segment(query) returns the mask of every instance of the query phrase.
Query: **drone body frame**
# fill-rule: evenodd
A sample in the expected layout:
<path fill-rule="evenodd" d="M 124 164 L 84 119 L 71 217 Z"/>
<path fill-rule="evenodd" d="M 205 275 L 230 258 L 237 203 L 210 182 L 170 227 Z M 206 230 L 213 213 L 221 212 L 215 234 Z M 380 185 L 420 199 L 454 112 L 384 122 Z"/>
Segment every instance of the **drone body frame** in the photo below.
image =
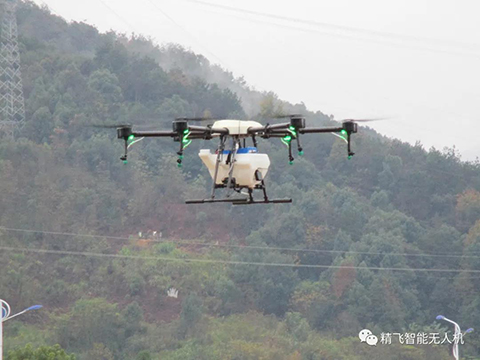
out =
<path fill-rule="evenodd" d="M 206 126 L 196 125 L 191 125 L 189 121 L 213 120 L 200 118 L 177 118 L 172 125 L 172 131 L 134 131 L 131 125 L 117 125 L 117 137 L 124 140 L 125 154 L 120 158 L 126 163 L 128 155 L 128 148 L 140 138 L 153 137 L 169 137 L 180 144 L 177 163 L 182 166 L 184 149 L 194 140 L 206 140 L 219 139 L 219 143 L 215 154 L 211 154 L 209 149 L 201 149 L 199 155 L 212 177 L 212 190 L 209 198 L 203 199 L 187 200 L 186 204 L 197 204 L 225 202 L 237 205 L 277 203 L 291 203 L 293 199 L 271 199 L 267 196 L 266 187 L 264 179 L 271 164 L 267 154 L 257 153 L 257 138 L 280 138 L 288 148 L 289 161 L 293 164 L 292 142 L 296 142 L 298 153 L 303 156 L 303 149 L 300 142 L 300 134 L 325 133 L 333 133 L 345 140 L 347 144 L 348 155 L 350 159 L 354 154 L 351 150 L 351 135 L 358 131 L 356 120 L 347 120 L 343 122 L 341 127 L 315 127 L 309 128 L 305 126 L 305 118 L 300 115 L 288 115 L 289 122 L 263 125 L 257 121 L 244 120 L 222 119 Z M 222 199 L 216 199 L 216 190 L 220 188 L 227 188 L 227 196 Z M 253 194 L 256 189 L 264 195 L 262 199 L 255 199 Z M 247 139 L 252 139 L 252 147 L 247 147 Z M 241 197 L 231 197 L 235 191 Z"/>

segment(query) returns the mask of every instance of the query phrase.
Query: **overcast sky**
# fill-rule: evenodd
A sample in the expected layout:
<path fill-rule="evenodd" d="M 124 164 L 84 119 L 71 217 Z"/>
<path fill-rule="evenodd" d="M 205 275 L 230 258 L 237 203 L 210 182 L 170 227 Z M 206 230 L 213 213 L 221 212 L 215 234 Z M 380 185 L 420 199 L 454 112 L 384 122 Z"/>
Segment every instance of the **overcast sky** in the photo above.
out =
<path fill-rule="evenodd" d="M 406 0 L 398 1 L 372 0 L 289 1 L 269 0 L 136 0 L 34 0 L 38 5 L 47 4 L 52 11 L 68 20 L 84 21 L 97 27 L 101 31 L 114 30 L 127 33 L 135 32 L 150 36 L 160 44 L 171 42 L 179 43 L 203 55 L 233 72 L 235 76 L 244 76 L 248 83 L 258 89 L 274 91 L 281 98 L 294 103 L 304 102 L 310 110 L 333 114 L 337 119 L 386 116 L 393 117 L 391 121 L 372 123 L 372 127 L 383 134 L 413 143 L 418 140 L 428 149 L 432 146 L 441 149 L 455 145 L 460 151 L 464 160 L 473 160 L 480 155 L 480 20 L 480 0 Z M 224 7 L 231 7 L 247 10 L 243 12 L 230 10 Z M 275 15 L 269 18 L 258 13 Z M 211 7 L 205 3 L 220 5 Z"/>

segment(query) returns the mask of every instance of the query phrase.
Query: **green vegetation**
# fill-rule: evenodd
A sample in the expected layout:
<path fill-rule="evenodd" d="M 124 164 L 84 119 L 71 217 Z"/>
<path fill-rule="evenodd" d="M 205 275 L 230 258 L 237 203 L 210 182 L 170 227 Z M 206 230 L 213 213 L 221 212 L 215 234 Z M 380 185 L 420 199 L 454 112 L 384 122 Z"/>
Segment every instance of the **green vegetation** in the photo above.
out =
<path fill-rule="evenodd" d="M 205 58 L 175 46 L 158 48 L 142 37 L 129 38 L 119 34 L 99 34 L 97 30 L 81 22 L 69 24 L 27 1 L 18 10 L 27 116 L 28 121 L 15 142 L 3 138 L 0 147 L 0 225 L 13 229 L 36 229 L 44 232 L 23 232 L 0 229 L 0 246 L 58 251 L 62 254 L 1 251 L 0 295 L 18 309 L 38 302 L 46 307 L 5 324 L 5 345 L 9 359 L 62 359 L 213 360 L 268 359 L 303 360 L 338 359 L 449 359 L 448 345 L 379 345 L 373 348 L 359 342 L 357 333 L 367 327 L 375 333 L 444 330 L 433 323 L 438 313 L 457 320 L 466 327 L 480 328 L 479 274 L 406 271 L 379 271 L 370 268 L 422 268 L 480 270 L 480 164 L 461 162 L 454 149 L 428 150 L 385 138 L 365 127 L 353 139 L 357 155 L 348 162 L 344 141 L 333 136 L 302 137 L 305 154 L 289 167 L 287 153 L 280 140 L 259 143 L 260 150 L 268 152 L 273 163 L 268 178 L 271 195 L 294 197 L 293 205 L 236 207 L 225 205 L 183 206 L 184 199 L 204 196 L 211 182 L 197 155 L 198 149 L 213 145 L 193 142 L 186 151 L 182 169 L 176 167 L 177 144 L 167 140 L 145 140 L 133 146 L 127 166 L 119 160 L 123 148 L 114 131 L 94 129 L 87 125 L 120 123 L 153 124 L 169 130 L 173 117 L 209 115 L 263 120 L 281 111 L 307 114 L 309 124 L 316 126 L 333 124 L 332 118 L 320 112 L 310 113 L 303 104 L 293 105 L 279 100 L 273 93 L 259 93 L 217 66 L 211 66 Z M 462 351 L 472 359 L 479 358 L 480 338 L 476 332 L 469 334 Z M 152 229 L 163 232 L 160 242 L 139 240 L 135 234 Z M 235 264 L 229 262 L 291 264 L 283 267 Z M 105 254 L 105 257 L 77 256 L 66 252 Z M 178 299 L 166 296 L 170 286 L 179 290 Z M 105 237 L 86 237 L 79 234 L 97 234 Z M 420 256 L 426 253 L 451 256 Z"/>
<path fill-rule="evenodd" d="M 75 355 L 69 355 L 58 345 L 50 347 L 44 346 L 34 350 L 29 343 L 25 348 L 9 352 L 7 356 L 7 360 L 75 360 Z"/>

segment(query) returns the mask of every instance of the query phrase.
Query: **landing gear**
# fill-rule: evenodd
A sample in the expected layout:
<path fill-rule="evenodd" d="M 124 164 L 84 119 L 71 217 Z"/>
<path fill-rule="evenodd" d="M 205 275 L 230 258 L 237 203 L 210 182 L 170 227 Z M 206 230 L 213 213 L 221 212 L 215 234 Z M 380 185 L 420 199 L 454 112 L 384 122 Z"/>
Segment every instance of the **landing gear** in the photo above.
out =
<path fill-rule="evenodd" d="M 248 194 L 241 192 L 242 188 L 240 187 L 236 187 L 234 180 L 226 183 L 232 185 L 234 191 L 243 195 L 248 195 L 245 197 L 240 198 L 240 197 L 221 199 L 215 199 L 215 189 L 218 188 L 227 188 L 226 184 L 218 185 L 214 188 L 211 199 L 202 199 L 188 200 L 184 203 L 189 204 L 219 203 L 232 203 L 232 205 L 264 204 L 287 203 L 292 203 L 292 198 L 278 199 L 269 199 L 266 191 L 266 187 L 264 182 L 262 178 L 261 184 L 257 185 L 254 189 L 248 188 Z M 261 190 L 263 193 L 263 199 L 257 201 L 253 196 L 254 190 Z"/>
<path fill-rule="evenodd" d="M 255 200 L 253 197 L 253 189 L 248 188 L 248 198 L 244 199 L 246 201 L 233 203 L 235 205 L 259 204 L 280 203 L 292 203 L 292 199 L 291 198 L 279 199 L 269 199 L 266 191 L 266 187 L 263 180 L 262 180 L 261 184 L 256 186 L 258 187 L 256 188 L 262 190 L 263 194 L 263 200 Z"/>

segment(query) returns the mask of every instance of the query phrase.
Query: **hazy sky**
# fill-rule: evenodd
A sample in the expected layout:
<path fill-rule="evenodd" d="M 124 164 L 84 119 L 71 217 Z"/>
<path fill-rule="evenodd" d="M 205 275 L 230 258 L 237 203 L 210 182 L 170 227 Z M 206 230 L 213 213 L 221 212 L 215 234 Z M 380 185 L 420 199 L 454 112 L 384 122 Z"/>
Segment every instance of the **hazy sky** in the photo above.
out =
<path fill-rule="evenodd" d="M 84 21 L 104 31 L 112 29 L 127 33 L 135 32 L 150 36 L 160 43 L 176 42 L 204 55 L 212 61 L 232 71 L 235 76 L 244 76 L 248 83 L 260 90 L 273 90 L 281 98 L 295 103 L 303 101 L 309 109 L 335 115 L 336 119 L 386 116 L 393 117 L 391 121 L 372 123 L 372 127 L 383 134 L 413 143 L 418 140 L 428 149 L 432 146 L 441 149 L 445 146 L 457 146 L 465 160 L 474 160 L 480 154 L 480 23 L 478 19 L 480 4 L 479 0 L 407 0 L 397 1 L 373 0 L 297 1 L 261 0 L 200 0 L 34 0 L 38 4 L 47 4 L 52 11 L 68 20 Z M 225 6 L 244 9 L 249 12 L 230 11 Z M 283 18 L 301 19 L 306 21 L 290 21 Z M 277 17 L 262 16 L 257 13 L 271 14 Z M 220 5 L 213 7 L 201 2 Z"/>

